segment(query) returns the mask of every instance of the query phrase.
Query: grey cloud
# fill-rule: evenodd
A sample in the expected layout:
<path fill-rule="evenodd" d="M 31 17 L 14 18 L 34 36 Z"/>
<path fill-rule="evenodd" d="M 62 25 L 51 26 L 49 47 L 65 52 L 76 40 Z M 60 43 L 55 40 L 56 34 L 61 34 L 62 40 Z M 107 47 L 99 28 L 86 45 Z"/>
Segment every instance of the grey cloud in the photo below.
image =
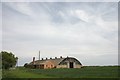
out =
<path fill-rule="evenodd" d="M 3 19 L 3 48 L 4 50 L 13 51 L 16 55 L 20 57 L 19 63 L 21 66 L 25 62 L 26 62 L 30 61 L 33 56 L 37 56 L 37 51 L 40 50 L 42 51 L 42 57 L 49 57 L 61 55 L 66 56 L 74 56 L 76 57 L 84 63 L 82 64 L 89 65 L 93 65 L 99 63 L 101 64 L 99 65 L 117 64 L 115 59 L 118 56 L 113 56 L 115 52 L 116 55 L 117 53 L 117 33 L 118 33 L 116 24 L 117 22 L 117 10 L 116 3 L 72 3 L 68 2 L 64 3 L 62 2 L 60 3 L 30 3 L 28 4 L 24 3 L 25 6 L 21 6 L 21 3 L 13 4 L 9 5 L 9 3 L 7 3 L 3 4 L 3 14 L 4 12 Z M 79 10 L 84 11 L 85 15 L 81 16 L 82 13 L 77 13 L 74 11 Z M 90 54 L 94 56 L 94 59 L 90 58 L 89 57 Z M 114 60 L 113 62 L 109 62 L 105 59 L 111 60 L 109 59 Z M 85 16 L 88 16 L 88 20 L 84 19 L 85 20 L 82 19 L 87 17 Z M 98 56 L 101 52 L 104 56 Z M 73 10 L 73 14 L 69 13 Z M 14 6 L 19 5 L 19 8 Z M 23 9 L 26 5 L 26 10 Z M 32 13 L 28 14 L 29 10 Z M 105 50 L 106 51 L 108 51 L 106 56 Z M 27 55 L 28 59 L 25 59 Z M 106 62 L 103 62 L 103 60 L 106 60 Z M 24 56 L 20 54 L 25 54 Z"/>

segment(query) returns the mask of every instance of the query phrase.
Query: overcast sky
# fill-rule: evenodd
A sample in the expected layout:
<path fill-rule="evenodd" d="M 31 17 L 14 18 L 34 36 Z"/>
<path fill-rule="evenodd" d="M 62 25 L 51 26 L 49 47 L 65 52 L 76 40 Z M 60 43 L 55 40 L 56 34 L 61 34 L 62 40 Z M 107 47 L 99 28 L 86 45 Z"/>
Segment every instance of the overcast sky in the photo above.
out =
<path fill-rule="evenodd" d="M 3 42 L 2 50 L 14 53 L 18 58 L 19 56 L 19 65 L 23 65 L 32 61 L 32 57 L 36 57 L 37 60 L 38 58 L 39 49 L 41 52 L 41 58 L 52 57 L 52 58 L 61 56 L 65 57 L 69 56 L 77 58 L 83 65 L 117 65 L 118 63 L 118 3 L 116 2 L 57 2 L 35 2 L 15 2 L 17 3 L 10 2 L 2 3 L 2 36 L 2 44 Z"/>

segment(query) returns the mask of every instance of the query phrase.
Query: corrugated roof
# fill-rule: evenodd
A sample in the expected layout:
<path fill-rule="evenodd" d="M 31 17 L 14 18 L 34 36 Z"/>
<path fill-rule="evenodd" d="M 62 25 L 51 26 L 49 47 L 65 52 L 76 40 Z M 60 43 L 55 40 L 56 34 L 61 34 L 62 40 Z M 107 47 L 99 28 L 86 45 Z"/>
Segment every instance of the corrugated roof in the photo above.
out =
<path fill-rule="evenodd" d="M 66 58 L 57 58 L 55 59 L 49 59 L 45 60 L 47 59 L 41 60 L 36 60 L 35 63 L 36 65 L 43 64 L 47 61 L 50 61 L 56 66 L 63 60 Z M 32 62 L 28 65 L 33 65 L 33 60 Z"/>

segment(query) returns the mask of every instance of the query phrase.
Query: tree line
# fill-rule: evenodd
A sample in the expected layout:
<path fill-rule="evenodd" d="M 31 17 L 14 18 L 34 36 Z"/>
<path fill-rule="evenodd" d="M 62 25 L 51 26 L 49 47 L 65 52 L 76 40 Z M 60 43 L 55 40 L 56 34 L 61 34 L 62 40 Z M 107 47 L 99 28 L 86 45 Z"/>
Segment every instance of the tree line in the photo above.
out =
<path fill-rule="evenodd" d="M 17 57 L 11 52 L 1 51 L 0 54 L 0 58 L 2 61 L 2 69 L 9 69 L 13 67 L 15 67 L 15 66 L 17 63 L 18 57 Z"/>

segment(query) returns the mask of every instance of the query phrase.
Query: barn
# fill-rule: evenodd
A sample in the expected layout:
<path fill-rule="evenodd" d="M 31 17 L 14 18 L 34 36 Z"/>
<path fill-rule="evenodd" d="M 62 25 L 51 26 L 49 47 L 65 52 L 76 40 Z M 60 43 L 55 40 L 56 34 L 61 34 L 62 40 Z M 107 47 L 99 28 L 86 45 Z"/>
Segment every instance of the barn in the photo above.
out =
<path fill-rule="evenodd" d="M 68 57 L 64 58 L 61 56 L 60 58 L 56 58 L 58 57 L 47 59 L 49 58 L 43 59 L 42 57 L 42 60 L 35 60 L 35 57 L 33 57 L 33 61 L 28 64 L 28 67 L 30 68 L 34 68 L 37 69 L 35 68 L 40 69 L 45 69 L 58 68 L 81 68 L 82 67 L 82 63 L 81 65 L 80 60 L 79 62 L 76 58 L 72 57 Z"/>

